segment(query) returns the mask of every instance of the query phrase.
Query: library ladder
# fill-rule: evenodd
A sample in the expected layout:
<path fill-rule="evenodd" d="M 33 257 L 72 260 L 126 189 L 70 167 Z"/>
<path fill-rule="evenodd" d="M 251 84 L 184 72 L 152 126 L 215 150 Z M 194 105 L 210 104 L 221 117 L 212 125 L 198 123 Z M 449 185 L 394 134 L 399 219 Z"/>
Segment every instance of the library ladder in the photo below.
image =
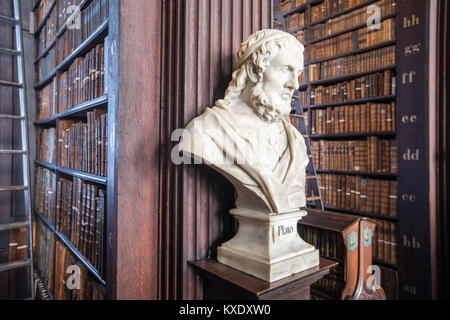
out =
<path fill-rule="evenodd" d="M 300 95 L 298 91 L 294 92 L 292 104 L 294 113 L 290 115 L 297 121 L 299 130 L 305 139 L 305 142 L 308 156 L 310 159 L 309 163 L 306 169 L 306 175 L 307 195 L 306 202 L 307 200 L 307 205 L 311 205 L 320 210 L 324 211 L 323 203 L 318 182 L 318 178 L 313 159 L 312 160 L 311 145 L 310 140 L 306 124 L 306 120 L 303 111 L 300 101 Z"/>
<path fill-rule="evenodd" d="M 21 260 L 0 264 L 0 272 L 10 270 L 28 267 L 29 287 L 30 293 L 27 299 L 34 299 L 33 280 L 32 234 L 32 227 L 30 199 L 30 186 L 29 181 L 30 177 L 29 154 L 27 111 L 24 60 L 22 32 L 22 23 L 21 10 L 19 0 L 13 0 L 13 5 L 14 17 L 0 15 L 0 23 L 10 25 L 14 28 L 16 49 L 6 48 L 0 48 L 0 54 L 13 55 L 17 60 L 15 65 L 17 73 L 17 82 L 12 81 L 0 80 L 0 86 L 12 87 L 18 90 L 18 94 L 20 109 L 20 115 L 6 114 L 0 114 L 0 121 L 9 120 L 20 122 L 20 138 L 21 146 L 20 150 L 6 150 L 0 149 L 0 155 L 20 155 L 22 158 L 22 181 L 23 185 L 15 186 L 0 186 L 0 192 L 6 192 L 23 191 L 25 213 L 21 219 L 17 218 L 6 223 L 0 223 L 0 231 L 7 231 L 25 228 L 27 229 L 27 242 L 28 258 Z"/>

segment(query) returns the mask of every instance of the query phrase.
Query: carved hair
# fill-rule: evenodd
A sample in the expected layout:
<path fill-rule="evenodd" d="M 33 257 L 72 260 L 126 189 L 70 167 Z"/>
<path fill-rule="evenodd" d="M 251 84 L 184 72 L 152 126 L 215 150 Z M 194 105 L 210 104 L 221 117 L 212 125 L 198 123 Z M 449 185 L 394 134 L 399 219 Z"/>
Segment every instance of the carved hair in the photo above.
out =
<path fill-rule="evenodd" d="M 278 30 L 266 29 L 257 32 L 251 35 L 246 41 L 242 43 L 238 55 L 240 62 L 240 67 L 233 72 L 232 78 L 226 91 L 224 99 L 221 99 L 216 102 L 216 106 L 226 107 L 230 107 L 233 101 L 239 97 L 247 85 L 247 79 L 256 84 L 261 82 L 263 78 L 263 73 L 266 69 L 271 61 L 281 50 L 290 45 L 298 49 L 299 55 L 303 54 L 304 47 L 296 38 L 289 34 Z"/>

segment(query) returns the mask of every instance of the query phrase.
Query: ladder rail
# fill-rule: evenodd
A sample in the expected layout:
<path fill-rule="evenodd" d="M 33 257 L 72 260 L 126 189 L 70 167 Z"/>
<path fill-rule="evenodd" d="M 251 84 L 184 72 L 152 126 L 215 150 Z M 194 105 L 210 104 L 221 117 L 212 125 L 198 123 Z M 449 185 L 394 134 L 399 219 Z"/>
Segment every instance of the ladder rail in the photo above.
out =
<path fill-rule="evenodd" d="M 13 0 L 14 12 L 14 19 L 18 22 L 15 26 L 16 52 L 17 51 L 21 53 L 17 55 L 18 79 L 18 83 L 23 84 L 19 89 L 20 116 L 24 118 L 21 121 L 21 130 L 22 150 L 26 151 L 23 155 L 22 159 L 23 177 L 23 181 L 24 185 L 29 187 L 24 192 L 24 198 L 25 208 L 29 223 L 28 226 L 28 255 L 30 262 L 29 278 L 31 291 L 31 298 L 34 299 L 34 294 L 33 285 L 34 281 L 33 268 L 33 256 L 32 233 L 32 221 L 31 200 L 30 175 L 29 147 L 28 122 L 26 88 L 24 50 L 22 30 L 23 30 L 21 7 L 19 1 L 20 0 Z"/>

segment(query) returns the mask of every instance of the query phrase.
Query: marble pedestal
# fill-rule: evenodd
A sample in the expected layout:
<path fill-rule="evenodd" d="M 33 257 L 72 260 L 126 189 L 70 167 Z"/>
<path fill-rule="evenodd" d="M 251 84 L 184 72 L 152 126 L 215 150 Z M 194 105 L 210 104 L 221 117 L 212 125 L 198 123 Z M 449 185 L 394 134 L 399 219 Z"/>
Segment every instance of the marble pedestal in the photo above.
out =
<path fill-rule="evenodd" d="M 239 228 L 235 237 L 219 246 L 217 250 L 217 260 L 221 263 L 266 281 L 273 282 L 291 275 L 319 265 L 319 251 L 299 237 L 297 230 L 297 222 L 306 215 L 306 211 L 297 211 L 289 213 L 271 215 L 255 211 L 240 208 L 229 211 L 239 222 Z"/>

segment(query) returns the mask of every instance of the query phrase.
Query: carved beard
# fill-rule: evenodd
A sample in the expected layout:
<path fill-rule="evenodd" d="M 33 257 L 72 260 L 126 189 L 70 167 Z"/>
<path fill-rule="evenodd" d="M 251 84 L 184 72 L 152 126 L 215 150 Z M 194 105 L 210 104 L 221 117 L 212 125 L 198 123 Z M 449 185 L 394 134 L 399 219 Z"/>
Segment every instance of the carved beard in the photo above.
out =
<path fill-rule="evenodd" d="M 265 89 L 261 80 L 250 91 L 252 106 L 257 115 L 265 122 L 278 122 L 283 120 L 290 114 L 291 110 L 291 102 L 281 98 L 280 94 L 276 92 L 271 92 Z"/>

